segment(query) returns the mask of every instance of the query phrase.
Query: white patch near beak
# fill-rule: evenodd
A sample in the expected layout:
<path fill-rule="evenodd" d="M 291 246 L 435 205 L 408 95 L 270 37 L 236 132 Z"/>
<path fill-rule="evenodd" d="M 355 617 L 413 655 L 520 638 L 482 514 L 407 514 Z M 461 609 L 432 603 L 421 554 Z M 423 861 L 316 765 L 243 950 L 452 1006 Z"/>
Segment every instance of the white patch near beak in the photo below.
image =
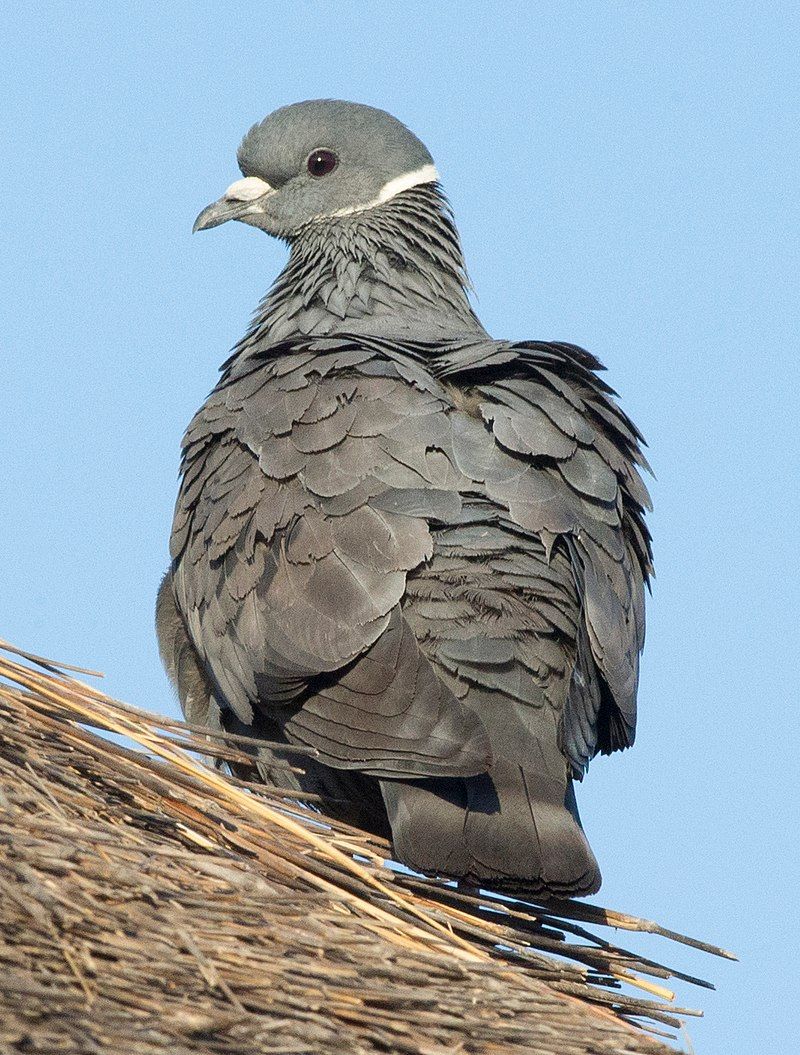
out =
<path fill-rule="evenodd" d="M 255 200 L 270 192 L 274 192 L 274 188 L 267 182 L 257 177 L 246 177 L 235 182 L 228 187 L 223 196 L 225 200 L 246 202 Z"/>

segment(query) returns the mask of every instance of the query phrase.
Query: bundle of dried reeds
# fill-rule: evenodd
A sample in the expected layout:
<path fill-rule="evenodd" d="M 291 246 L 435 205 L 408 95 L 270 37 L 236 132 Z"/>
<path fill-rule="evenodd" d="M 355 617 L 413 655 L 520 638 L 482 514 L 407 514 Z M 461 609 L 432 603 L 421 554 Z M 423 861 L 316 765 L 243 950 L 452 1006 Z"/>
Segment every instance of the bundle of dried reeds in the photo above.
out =
<path fill-rule="evenodd" d="M 636 955 L 584 928 L 585 923 L 659 934 L 718 956 L 731 954 L 633 917 L 583 903 L 513 903 L 392 869 L 387 843 L 316 813 L 313 801 L 287 800 L 282 790 L 229 777 L 201 757 L 248 766 L 250 758 L 230 735 L 222 742 L 180 722 L 123 705 L 66 673 L 83 673 L 0 644 L 0 839 L 5 845 L 0 871 L 1 1050 L 28 1052 L 245 1052 L 512 1052 L 658 1052 L 671 1050 L 633 1025 L 680 1027 L 681 1017 L 700 1013 L 673 1006 L 674 994 L 663 984 L 672 976 L 704 987 L 710 984 Z M 272 744 L 290 766 L 301 766 L 306 751 Z"/>

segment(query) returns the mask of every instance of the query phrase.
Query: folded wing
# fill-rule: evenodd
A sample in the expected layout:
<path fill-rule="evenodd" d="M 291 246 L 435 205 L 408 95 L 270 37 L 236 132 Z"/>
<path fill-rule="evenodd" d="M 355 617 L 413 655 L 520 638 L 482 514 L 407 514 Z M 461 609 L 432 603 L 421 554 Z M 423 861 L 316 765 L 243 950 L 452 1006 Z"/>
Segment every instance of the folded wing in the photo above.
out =
<path fill-rule="evenodd" d="M 365 350 L 332 342 L 329 354 L 294 350 L 233 366 L 192 423 L 185 437 L 183 475 L 172 535 L 172 587 L 196 649 L 227 707 L 245 724 L 252 723 L 256 708 L 273 713 L 288 739 L 317 748 L 321 762 L 378 776 L 466 775 L 485 771 L 492 755 L 482 723 L 439 681 L 399 609 L 407 574 L 432 554 L 428 522 L 459 507 L 454 472 L 446 461 L 409 441 L 408 419 L 414 417 L 419 434 L 429 436 L 447 425 L 442 402 L 431 392 L 412 388 L 394 368 Z"/>
<path fill-rule="evenodd" d="M 570 555 L 580 603 L 574 665 L 561 722 L 561 746 L 576 776 L 581 776 L 593 755 L 629 746 L 635 735 L 639 657 L 645 637 L 644 589 L 651 571 L 650 540 L 643 517 L 650 500 L 638 470 L 647 464 L 641 450 L 641 436 L 613 400 L 614 393 L 597 377 L 598 363 L 583 350 L 566 344 L 484 342 L 461 346 L 438 358 L 435 372 L 467 398 L 481 416 L 463 414 L 454 419 L 454 451 L 457 468 L 483 484 L 490 498 L 506 507 L 515 524 L 538 535 L 547 547 L 565 545 Z M 486 431 L 490 430 L 495 443 L 486 445 Z"/>

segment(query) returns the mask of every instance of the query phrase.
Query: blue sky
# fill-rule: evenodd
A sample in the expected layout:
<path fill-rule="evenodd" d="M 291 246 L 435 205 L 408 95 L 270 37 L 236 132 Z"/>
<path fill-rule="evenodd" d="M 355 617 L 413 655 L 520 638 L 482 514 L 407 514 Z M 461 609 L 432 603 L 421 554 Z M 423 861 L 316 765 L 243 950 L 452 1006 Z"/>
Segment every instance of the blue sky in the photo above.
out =
<path fill-rule="evenodd" d="M 704 1005 L 707 1019 L 690 1027 L 696 1050 L 707 1055 L 783 1050 L 796 1033 L 796 975 L 799 795 L 797 777 L 798 523 L 798 139 L 800 31 L 797 5 L 738 3 L 402 3 L 302 0 L 290 3 L 168 3 L 23 4 L 2 31 L 1 177 L 3 198 L 0 441 L 1 636 L 32 650 L 107 671 L 106 690 L 141 707 L 175 711 L 151 630 L 154 593 L 165 564 L 182 429 L 214 383 L 217 369 L 286 256 L 282 246 L 239 224 L 191 238 L 193 217 L 237 176 L 234 149 L 250 124 L 281 104 L 321 96 L 349 98 L 389 109 L 420 135 L 434 154 L 458 220 L 483 322 L 498 337 L 566 338 L 594 351 L 651 445 L 657 573 L 643 667 L 639 740 L 632 752 L 596 761 L 579 793 L 582 815 L 606 878 L 598 900 L 736 949 L 741 965 L 711 961 L 648 941 L 637 945 L 718 982 L 717 995 L 680 988 L 680 1001 Z"/>

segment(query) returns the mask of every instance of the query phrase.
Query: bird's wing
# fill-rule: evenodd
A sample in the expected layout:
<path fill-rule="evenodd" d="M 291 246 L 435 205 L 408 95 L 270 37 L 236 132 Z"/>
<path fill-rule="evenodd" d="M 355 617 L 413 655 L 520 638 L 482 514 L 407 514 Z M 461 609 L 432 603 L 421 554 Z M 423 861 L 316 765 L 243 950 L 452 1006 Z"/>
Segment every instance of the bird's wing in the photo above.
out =
<path fill-rule="evenodd" d="M 584 350 L 568 344 L 480 342 L 463 344 L 440 355 L 432 369 L 438 378 L 457 387 L 462 402 L 469 401 L 474 414 L 453 417 L 455 463 L 461 472 L 484 484 L 489 498 L 507 507 L 512 520 L 522 528 L 537 533 L 548 549 L 557 544 L 565 545 L 570 556 L 581 606 L 575 662 L 560 726 L 562 749 L 579 777 L 593 756 L 630 745 L 634 740 L 639 658 L 645 633 L 644 589 L 651 571 L 650 539 L 643 516 L 651 501 L 637 469 L 648 466 L 641 451 L 642 437 L 614 401 L 614 393 L 596 374 L 601 365 Z M 487 445 L 487 431 L 495 441 Z"/>
<path fill-rule="evenodd" d="M 171 541 L 174 592 L 193 643 L 226 704 L 247 724 L 255 707 L 276 710 L 288 737 L 317 748 L 326 763 L 379 775 L 462 775 L 484 771 L 491 755 L 481 722 L 443 686 L 421 651 L 399 608 L 408 572 L 430 557 L 432 545 L 428 522 L 458 511 L 458 475 L 434 445 L 448 427 L 437 385 L 418 370 L 418 384 L 411 384 L 394 362 L 352 342 L 314 339 L 313 348 L 296 341 L 231 365 L 184 437 L 182 476 Z"/>

